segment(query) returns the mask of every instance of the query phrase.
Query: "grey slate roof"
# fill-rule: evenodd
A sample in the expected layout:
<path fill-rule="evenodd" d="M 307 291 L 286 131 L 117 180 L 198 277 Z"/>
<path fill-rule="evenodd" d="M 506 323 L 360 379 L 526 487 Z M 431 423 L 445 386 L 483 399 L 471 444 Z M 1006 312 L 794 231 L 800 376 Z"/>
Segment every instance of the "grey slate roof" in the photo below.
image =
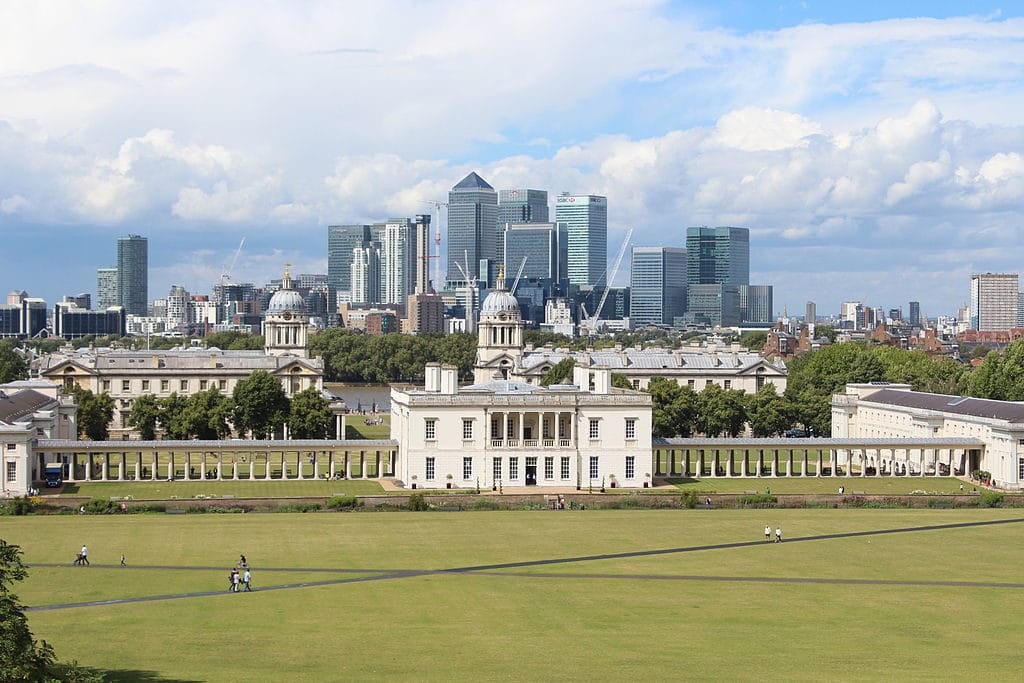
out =
<path fill-rule="evenodd" d="M 494 188 L 484 180 L 475 172 L 472 172 L 461 181 L 453 187 L 453 190 L 476 190 L 480 189 L 489 190 L 493 190 Z"/>
<path fill-rule="evenodd" d="M 881 389 L 864 396 L 863 401 L 962 415 L 1002 420 L 1012 423 L 1024 423 L 1024 403 L 1003 401 L 888 389 Z"/>
<path fill-rule="evenodd" d="M 50 354 L 39 359 L 38 365 L 40 372 L 46 372 L 68 360 L 85 368 L 101 371 L 140 371 L 153 372 L 155 358 L 162 368 L 194 371 L 210 369 L 249 371 L 263 369 L 272 372 L 293 362 L 297 362 L 307 367 L 318 369 L 323 366 L 321 359 L 310 359 L 287 355 L 277 356 L 269 355 L 260 350 L 223 350 L 216 348 L 190 348 L 182 349 L 139 351 L 110 351 L 82 349 L 70 354 Z"/>
<path fill-rule="evenodd" d="M 4 394 L 0 395 L 0 422 L 12 423 L 33 413 L 38 410 L 45 408 L 47 405 L 55 402 L 53 398 L 34 390 L 24 390 L 10 395 Z"/>
<path fill-rule="evenodd" d="M 785 367 L 766 361 L 757 352 L 743 351 L 734 354 L 728 350 L 712 353 L 706 351 L 688 352 L 684 349 L 680 352 L 653 348 L 649 349 L 625 349 L 618 351 L 612 349 L 572 352 L 568 353 L 546 349 L 537 349 L 524 352 L 521 363 L 523 369 L 528 371 L 546 364 L 553 365 L 568 357 L 574 358 L 578 364 L 589 355 L 590 365 L 608 367 L 614 370 L 619 369 L 655 370 L 662 369 L 725 370 L 741 372 L 764 362 L 785 374 Z"/>

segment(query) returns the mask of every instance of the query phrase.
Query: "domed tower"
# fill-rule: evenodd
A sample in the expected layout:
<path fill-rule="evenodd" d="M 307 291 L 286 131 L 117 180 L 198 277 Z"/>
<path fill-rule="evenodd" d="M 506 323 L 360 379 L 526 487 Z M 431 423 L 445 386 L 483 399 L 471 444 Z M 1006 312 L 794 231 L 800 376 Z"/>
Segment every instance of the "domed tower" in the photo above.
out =
<path fill-rule="evenodd" d="M 523 349 L 523 325 L 518 301 L 511 293 L 504 289 L 504 273 L 500 271 L 498 279 L 498 288 L 490 293 L 482 303 L 478 328 L 478 348 L 474 372 L 474 383 L 481 383 L 493 380 L 509 379 L 519 365 Z"/>
<path fill-rule="evenodd" d="M 286 268 L 282 282 L 281 289 L 273 294 L 264 318 L 263 327 L 265 339 L 265 352 L 270 355 L 292 355 L 307 358 L 307 339 L 309 318 L 303 298 L 292 286 L 292 280 Z"/>

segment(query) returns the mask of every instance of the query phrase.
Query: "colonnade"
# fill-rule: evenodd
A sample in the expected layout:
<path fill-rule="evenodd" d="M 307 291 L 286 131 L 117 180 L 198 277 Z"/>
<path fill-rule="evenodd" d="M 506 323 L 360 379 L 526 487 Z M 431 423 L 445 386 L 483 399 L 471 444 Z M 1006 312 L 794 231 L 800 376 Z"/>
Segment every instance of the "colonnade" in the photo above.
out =
<path fill-rule="evenodd" d="M 833 477 L 934 476 L 962 475 L 977 466 L 979 448 L 917 445 L 911 446 L 888 445 L 883 446 L 794 448 L 790 445 L 746 447 L 721 446 L 707 447 L 696 445 L 685 448 L 654 444 L 654 467 L 656 476 L 703 477 L 752 477 L 829 476 Z"/>
<path fill-rule="evenodd" d="M 571 411 L 494 411 L 487 414 L 491 448 L 514 447 L 533 448 L 572 448 L 577 439 L 575 413 Z"/>

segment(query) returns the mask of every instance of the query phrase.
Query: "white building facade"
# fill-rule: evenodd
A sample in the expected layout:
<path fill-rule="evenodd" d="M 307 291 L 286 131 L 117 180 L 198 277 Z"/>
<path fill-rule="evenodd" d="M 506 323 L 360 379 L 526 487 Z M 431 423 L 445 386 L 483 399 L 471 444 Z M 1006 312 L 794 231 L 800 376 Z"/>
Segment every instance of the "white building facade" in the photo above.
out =
<path fill-rule="evenodd" d="M 833 395 L 832 404 L 832 438 L 977 438 L 984 446 L 957 454 L 952 463 L 952 474 L 969 474 L 976 470 L 989 472 L 996 487 L 1016 490 L 1024 487 L 1024 403 L 972 398 L 912 391 L 908 384 L 848 384 L 845 393 Z"/>
<path fill-rule="evenodd" d="M 7 496 L 22 496 L 27 494 L 35 481 L 42 479 L 44 463 L 38 458 L 32 456 L 32 444 L 38 439 L 74 439 L 77 431 L 76 407 L 71 397 L 60 393 L 60 387 L 53 383 L 36 380 L 28 380 L 0 385 L 0 476 L 2 480 L 2 495 Z"/>

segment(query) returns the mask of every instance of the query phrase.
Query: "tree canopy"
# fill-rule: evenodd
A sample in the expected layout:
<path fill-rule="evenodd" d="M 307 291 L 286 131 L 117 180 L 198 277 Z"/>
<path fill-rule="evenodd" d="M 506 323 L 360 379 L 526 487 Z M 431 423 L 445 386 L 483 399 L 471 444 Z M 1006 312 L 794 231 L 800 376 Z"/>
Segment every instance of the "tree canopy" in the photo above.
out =
<path fill-rule="evenodd" d="M 10 544 L 0 538 L 0 670 L 3 681 L 41 681 L 50 680 L 51 669 L 55 663 L 54 650 L 44 641 L 38 641 L 33 637 L 24 614 L 24 607 L 13 592 L 14 584 L 25 579 L 28 573 L 21 559 L 20 546 Z"/>
<path fill-rule="evenodd" d="M 329 403 L 318 389 L 312 387 L 295 394 L 291 399 L 288 424 L 291 437 L 297 439 L 324 439 L 331 433 L 332 415 Z"/>
<path fill-rule="evenodd" d="M 18 347 L 15 341 L 11 339 L 4 339 L 0 341 L 0 384 L 23 379 L 28 378 L 28 363 L 17 349 Z"/>
<path fill-rule="evenodd" d="M 79 438 L 84 434 L 89 439 L 95 441 L 106 441 L 109 434 L 109 426 L 114 410 L 114 401 L 106 392 L 96 395 L 91 391 L 76 386 L 73 390 L 77 407 L 77 426 Z"/>
<path fill-rule="evenodd" d="M 265 371 L 260 370 L 253 373 L 247 378 L 237 383 L 233 392 L 234 407 L 233 414 L 233 421 L 238 434 L 251 434 L 253 438 L 260 439 L 268 438 L 283 426 L 289 416 L 289 401 L 279 381 Z"/>

